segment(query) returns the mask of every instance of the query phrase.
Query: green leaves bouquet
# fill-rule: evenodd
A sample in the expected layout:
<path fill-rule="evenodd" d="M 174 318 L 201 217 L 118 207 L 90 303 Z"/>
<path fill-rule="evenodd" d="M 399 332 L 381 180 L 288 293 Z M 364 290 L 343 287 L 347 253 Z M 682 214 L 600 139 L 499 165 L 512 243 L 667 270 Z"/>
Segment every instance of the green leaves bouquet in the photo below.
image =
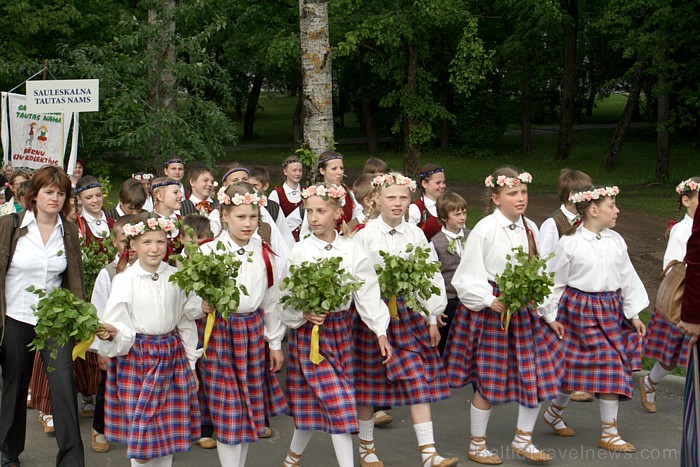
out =
<path fill-rule="evenodd" d="M 342 257 L 331 257 L 312 262 L 306 261 L 289 267 L 289 276 L 284 278 L 280 286 L 280 290 L 288 293 L 281 296 L 281 303 L 286 307 L 302 311 L 305 315 L 313 312 L 320 314 L 326 314 L 343 306 L 347 301 L 349 296 L 363 285 L 364 281 L 358 279 L 341 267 Z M 319 354 L 319 345 L 318 326 L 314 325 L 312 332 L 312 338 L 310 358 L 313 363 L 317 364 L 324 360 Z"/>
<path fill-rule="evenodd" d="M 503 273 L 495 276 L 495 281 L 502 294 L 500 299 L 505 307 L 505 311 L 501 316 L 501 327 L 507 332 L 512 316 L 525 306 L 540 303 L 551 293 L 551 289 L 554 284 L 553 278 L 555 274 L 546 272 L 546 262 L 555 255 L 551 254 L 544 258 L 529 255 L 521 245 L 512 250 L 512 254 L 506 255 L 507 263 Z"/>
<path fill-rule="evenodd" d="M 101 270 L 115 258 L 117 251 L 110 238 L 87 242 L 82 238 L 82 254 L 83 260 L 86 296 L 91 297 L 96 279 Z"/>
<path fill-rule="evenodd" d="M 388 308 L 393 319 L 398 317 L 396 297 L 405 297 L 407 307 L 413 310 L 422 312 L 428 316 L 429 313 L 417 298 L 427 300 L 433 295 L 440 294 L 440 289 L 432 283 L 432 279 L 440 270 L 440 262 L 434 261 L 429 261 L 430 253 L 429 248 L 420 248 L 408 243 L 406 250 L 407 256 L 392 255 L 384 251 L 378 252 L 384 261 L 383 265 L 375 265 L 383 298 L 389 299 Z"/>

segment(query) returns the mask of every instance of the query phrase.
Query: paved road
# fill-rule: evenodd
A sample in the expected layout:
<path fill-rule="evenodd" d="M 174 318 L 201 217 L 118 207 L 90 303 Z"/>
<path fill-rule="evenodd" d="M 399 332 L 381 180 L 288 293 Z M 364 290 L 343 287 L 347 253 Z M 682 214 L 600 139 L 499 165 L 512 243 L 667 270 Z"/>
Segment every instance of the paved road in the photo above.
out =
<path fill-rule="evenodd" d="M 615 454 L 597 449 L 599 430 L 598 403 L 571 403 L 565 418 L 578 434 L 573 438 L 556 437 L 541 420 L 536 424 L 534 440 L 541 448 L 549 450 L 555 458 L 548 466 L 644 466 L 679 465 L 682 424 L 682 378 L 675 378 L 659 387 L 658 414 L 647 414 L 639 403 L 638 395 L 632 400 L 621 404 L 619 419 L 620 429 L 625 439 L 635 444 L 638 450 L 636 454 Z M 468 411 L 472 389 L 455 390 L 450 399 L 433 405 L 436 437 L 439 451 L 443 456 L 457 456 L 461 458 L 460 466 L 476 466 L 465 457 L 469 428 Z M 398 408 L 393 410 L 395 421 L 391 426 L 375 430 L 376 442 L 382 459 L 387 467 L 421 466 L 408 409 Z M 280 466 L 288 448 L 293 428 L 290 417 L 282 416 L 272 420 L 273 438 L 251 445 L 247 465 L 251 467 Z M 512 439 L 517 417 L 517 405 L 511 404 L 494 408 L 488 433 L 489 447 L 499 450 L 506 466 L 527 466 L 528 462 L 517 458 L 507 447 Z M 30 409 L 26 452 L 21 457 L 23 467 L 51 466 L 56 452 L 55 438 L 44 434 L 36 418 L 37 412 Z M 128 466 L 124 446 L 114 445 L 108 454 L 96 454 L 90 450 L 90 420 L 82 419 L 83 438 L 86 448 L 86 465 L 103 467 L 116 466 Z M 337 465 L 329 434 L 316 433 L 303 457 L 303 465 L 308 467 Z M 176 455 L 174 466 L 213 467 L 219 465 L 215 450 L 205 451 L 195 445 L 190 453 Z"/>

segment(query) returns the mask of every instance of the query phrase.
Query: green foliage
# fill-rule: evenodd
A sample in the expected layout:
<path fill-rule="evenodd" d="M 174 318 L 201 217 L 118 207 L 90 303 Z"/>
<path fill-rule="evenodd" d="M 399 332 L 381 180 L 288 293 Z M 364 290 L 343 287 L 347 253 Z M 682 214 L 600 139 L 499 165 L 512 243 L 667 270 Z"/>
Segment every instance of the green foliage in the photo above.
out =
<path fill-rule="evenodd" d="M 236 281 L 242 262 L 233 255 L 227 251 L 223 243 L 219 241 L 211 254 L 205 254 L 201 251 L 196 243 L 187 243 L 185 247 L 186 255 L 172 256 L 173 259 L 183 264 L 177 272 L 170 276 L 170 280 L 187 293 L 194 293 L 210 304 L 223 318 L 227 318 L 228 314 L 236 312 L 240 301 L 240 294 L 249 295 L 246 287 Z M 251 258 L 246 259 L 250 262 Z"/>
<path fill-rule="evenodd" d="M 546 262 L 554 256 L 553 253 L 544 258 L 538 256 L 532 257 L 524 250 L 522 246 L 512 249 L 512 253 L 506 256 L 507 263 L 503 273 L 495 276 L 495 281 L 502 293 L 500 299 L 506 309 L 505 324 L 505 330 L 507 330 L 511 317 L 525 306 L 542 303 L 551 292 L 551 288 L 554 284 L 553 278 L 555 274 L 546 272 Z"/>
<path fill-rule="evenodd" d="M 356 291 L 363 285 L 364 281 L 358 279 L 341 267 L 342 257 L 332 257 L 311 262 L 307 261 L 289 267 L 289 276 L 284 278 L 280 287 L 281 291 L 286 292 L 281 298 L 281 303 L 287 307 L 301 311 L 305 314 L 313 312 L 320 314 L 325 314 L 332 311 L 337 310 L 347 302 L 351 294 Z"/>
<path fill-rule="evenodd" d="M 88 243 L 83 239 L 81 240 L 82 258 L 83 260 L 86 296 L 91 297 L 96 279 L 102 269 L 114 259 L 117 253 L 116 248 L 110 238 L 106 238 L 101 241 L 94 240 Z"/>
<path fill-rule="evenodd" d="M 431 279 L 440 271 L 440 262 L 428 261 L 430 254 L 429 248 L 420 248 L 408 243 L 405 251 L 407 255 L 392 255 L 384 251 L 378 252 L 384 261 L 383 265 L 379 264 L 375 265 L 381 291 L 384 298 L 389 299 L 392 295 L 398 297 L 404 297 L 408 308 L 428 314 L 428 312 L 418 299 L 428 300 L 432 295 L 440 294 L 440 289 L 432 283 Z"/>
<path fill-rule="evenodd" d="M 53 360 L 58 357 L 58 348 L 65 345 L 72 339 L 76 342 L 87 340 L 93 336 L 100 326 L 95 306 L 79 298 L 67 289 L 56 288 L 47 295 L 45 290 L 29 286 L 27 291 L 37 294 L 40 298 L 39 302 L 35 309 L 35 314 L 38 320 L 35 330 L 36 336 L 30 345 L 31 350 L 42 350 L 48 345 L 51 351 L 50 355 Z"/>

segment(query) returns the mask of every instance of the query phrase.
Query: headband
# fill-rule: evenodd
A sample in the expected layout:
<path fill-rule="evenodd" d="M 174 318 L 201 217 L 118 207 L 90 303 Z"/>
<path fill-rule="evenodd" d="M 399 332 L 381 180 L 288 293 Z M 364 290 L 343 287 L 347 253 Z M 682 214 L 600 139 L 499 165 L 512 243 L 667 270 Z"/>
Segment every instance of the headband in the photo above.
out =
<path fill-rule="evenodd" d="M 444 173 L 444 169 L 442 168 L 435 168 L 423 173 L 418 174 L 420 179 L 424 179 L 436 173 Z"/>
<path fill-rule="evenodd" d="M 572 193 L 569 197 L 569 201 L 574 204 L 578 204 L 600 199 L 602 197 L 616 197 L 619 193 L 619 189 L 616 185 L 611 187 L 597 188 L 591 188 L 591 190 Z"/>
<path fill-rule="evenodd" d="M 78 194 L 89 189 L 96 188 L 100 188 L 102 187 L 101 183 L 97 182 L 95 183 L 89 184 L 80 188 L 76 188 L 75 190 L 75 194 Z"/>
<path fill-rule="evenodd" d="M 408 177 L 406 177 L 400 174 L 392 175 L 394 174 L 386 174 L 382 175 L 378 175 L 374 177 L 371 183 L 373 187 L 377 187 L 381 186 L 388 187 L 392 185 L 399 185 L 408 187 L 411 192 L 415 191 L 417 185 L 415 181 Z"/>
<path fill-rule="evenodd" d="M 494 183 L 494 178 L 491 174 L 485 179 L 484 183 L 486 187 L 490 188 L 494 188 L 497 186 L 503 187 L 507 185 L 510 189 L 523 183 L 528 184 L 532 182 L 532 177 L 530 173 L 526 172 L 522 172 L 516 177 L 508 177 L 504 175 L 500 175 L 496 178 Z"/>
<path fill-rule="evenodd" d="M 162 230 L 168 233 L 174 231 L 175 226 L 172 220 L 168 218 L 156 218 L 150 217 L 145 223 L 142 221 L 136 224 L 126 224 L 123 228 L 123 233 L 128 237 L 135 237 L 142 234 L 147 230 L 157 231 L 158 230 Z"/>
<path fill-rule="evenodd" d="M 307 199 L 312 196 L 318 196 L 326 200 L 330 198 L 341 199 L 345 197 L 347 193 L 345 189 L 341 186 L 333 184 L 328 187 L 322 184 L 310 186 L 302 190 L 301 194 L 302 198 Z"/>
<path fill-rule="evenodd" d="M 175 180 L 166 180 L 168 181 L 164 181 L 156 183 L 151 185 L 151 190 L 158 188 L 171 185 L 180 185 L 180 182 L 179 182 Z"/>
<path fill-rule="evenodd" d="M 319 166 L 331 160 L 339 159 L 341 160 L 343 159 L 343 155 L 339 153 L 335 152 L 334 152 L 330 154 L 321 159 L 319 159 L 317 165 Z"/>
<path fill-rule="evenodd" d="M 230 169 L 226 172 L 222 178 L 222 183 L 225 182 L 226 178 L 232 174 L 238 171 L 242 171 L 246 172 L 247 175 L 250 175 L 250 171 L 247 168 L 243 167 L 237 167 Z"/>
<path fill-rule="evenodd" d="M 245 204 L 246 205 L 251 205 L 256 204 L 263 207 L 267 205 L 267 198 L 265 195 L 261 195 L 257 193 L 250 193 L 246 192 L 245 194 L 236 193 L 233 197 L 227 196 L 226 191 L 227 187 L 222 187 L 217 194 L 217 198 L 220 204 L 225 205 L 233 205 L 237 206 Z"/>
<path fill-rule="evenodd" d="M 165 162 L 163 166 L 167 168 L 170 164 L 176 163 L 179 163 L 183 165 L 185 165 L 185 164 L 184 160 L 177 158 L 175 159 L 170 159 Z"/>
<path fill-rule="evenodd" d="M 691 178 L 686 180 L 679 183 L 676 188 L 676 192 L 680 195 L 690 191 L 695 191 L 700 190 L 700 184 Z"/>
<path fill-rule="evenodd" d="M 289 160 L 282 163 L 282 168 L 286 168 L 289 165 L 295 163 L 301 163 L 303 162 L 299 159 L 292 159 L 294 160 Z"/>

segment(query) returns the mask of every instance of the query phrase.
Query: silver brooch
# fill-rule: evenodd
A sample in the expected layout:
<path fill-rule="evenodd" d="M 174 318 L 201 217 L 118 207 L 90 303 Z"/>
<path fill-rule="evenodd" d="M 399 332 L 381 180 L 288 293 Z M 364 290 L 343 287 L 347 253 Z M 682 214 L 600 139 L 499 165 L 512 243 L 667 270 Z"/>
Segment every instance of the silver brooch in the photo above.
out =
<path fill-rule="evenodd" d="M 329 251 L 332 249 L 332 245 L 331 244 L 327 244 L 324 248 Z"/>
<path fill-rule="evenodd" d="M 509 229 L 511 230 L 515 230 L 516 228 L 516 224 L 511 224 L 510 226 L 509 224 Z"/>
<path fill-rule="evenodd" d="M 96 222 L 95 222 L 97 226 L 100 226 L 101 224 L 101 220 L 96 220 Z"/>
<path fill-rule="evenodd" d="M 245 253 L 245 249 L 243 248 L 239 248 L 241 249 L 237 250 L 237 254 L 239 255 L 243 255 Z"/>
<path fill-rule="evenodd" d="M 158 281 L 159 277 L 159 274 L 158 273 L 154 273 L 151 275 L 151 279 L 154 281 Z"/>
<path fill-rule="evenodd" d="M 598 240 L 600 240 L 602 237 L 600 233 L 597 233 L 595 237 Z"/>
<path fill-rule="evenodd" d="M 394 229 L 393 229 L 389 231 L 389 234 L 393 236 L 394 235 L 398 232 Z"/>

